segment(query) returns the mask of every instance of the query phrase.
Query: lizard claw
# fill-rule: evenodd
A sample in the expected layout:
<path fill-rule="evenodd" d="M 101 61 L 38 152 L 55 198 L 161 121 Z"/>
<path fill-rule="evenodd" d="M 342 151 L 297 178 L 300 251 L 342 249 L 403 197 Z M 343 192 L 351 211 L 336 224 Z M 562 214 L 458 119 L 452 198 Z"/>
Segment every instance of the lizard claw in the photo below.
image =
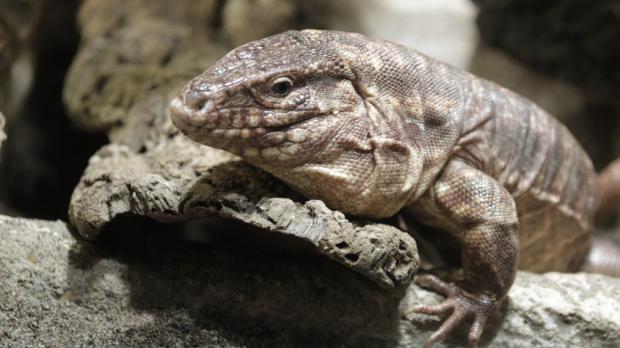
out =
<path fill-rule="evenodd" d="M 474 320 L 469 332 L 468 339 L 470 346 L 475 347 L 478 343 L 489 315 L 493 313 L 498 307 L 500 302 L 487 295 L 478 295 L 472 294 L 454 285 L 447 283 L 432 275 L 427 275 L 416 278 L 416 283 L 429 288 L 447 297 L 445 301 L 436 305 L 423 305 L 417 306 L 406 312 L 409 313 L 415 312 L 418 313 L 443 316 L 449 315 L 438 330 L 433 333 L 424 346 L 429 347 L 433 344 L 443 340 L 447 337 L 467 318 L 473 316 Z"/>

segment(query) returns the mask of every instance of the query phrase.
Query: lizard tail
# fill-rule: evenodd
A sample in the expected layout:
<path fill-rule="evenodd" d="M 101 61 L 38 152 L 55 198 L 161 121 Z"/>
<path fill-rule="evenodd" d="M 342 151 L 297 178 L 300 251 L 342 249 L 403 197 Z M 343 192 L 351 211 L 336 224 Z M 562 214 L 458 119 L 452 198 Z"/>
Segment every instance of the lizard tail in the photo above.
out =
<path fill-rule="evenodd" d="M 616 159 L 601 172 L 599 176 L 599 191 L 601 194 L 601 201 L 595 217 L 595 221 L 600 221 L 615 211 L 620 207 L 620 159 Z"/>
<path fill-rule="evenodd" d="M 586 272 L 603 274 L 611 276 L 620 277 L 620 246 L 614 241 L 608 238 L 601 236 L 594 236 L 591 247 L 582 265 L 581 270 Z M 620 208 L 620 159 L 617 159 L 605 168 L 599 175 L 599 190 L 601 194 L 600 204 L 595 216 L 595 221 L 600 222 Z"/>

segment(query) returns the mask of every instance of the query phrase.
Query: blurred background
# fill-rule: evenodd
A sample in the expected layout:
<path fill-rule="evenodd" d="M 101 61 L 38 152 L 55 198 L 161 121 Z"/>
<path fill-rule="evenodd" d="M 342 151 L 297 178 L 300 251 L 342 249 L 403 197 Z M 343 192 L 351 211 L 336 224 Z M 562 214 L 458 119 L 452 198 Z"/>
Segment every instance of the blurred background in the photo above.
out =
<path fill-rule="evenodd" d="M 216 56 L 237 45 L 291 28 L 324 28 L 354 31 L 400 43 L 510 88 L 535 101 L 568 126 L 581 142 L 599 169 L 620 154 L 620 99 L 617 94 L 620 89 L 620 9 L 619 1 L 587 1 L 569 0 L 542 2 L 531 0 L 372 0 L 312 1 L 290 0 L 214 0 L 191 2 L 207 33 L 206 45 L 213 45 Z M 167 9 L 166 1 L 90 1 L 0 0 L 0 110 L 8 120 L 5 128 L 8 138 L 2 147 L 2 160 L 0 164 L 0 213 L 45 218 L 65 218 L 69 198 L 91 154 L 109 140 L 113 123 L 92 127 L 70 118 L 62 97 L 66 74 L 84 40 L 114 41 L 139 23 L 125 20 L 131 13 L 148 12 L 151 19 L 179 15 Z M 82 5 L 81 20 L 108 28 L 98 32 L 78 29 L 78 13 Z M 177 1 L 177 7 L 182 8 L 184 1 Z M 155 38 L 144 36 L 145 41 Z"/>

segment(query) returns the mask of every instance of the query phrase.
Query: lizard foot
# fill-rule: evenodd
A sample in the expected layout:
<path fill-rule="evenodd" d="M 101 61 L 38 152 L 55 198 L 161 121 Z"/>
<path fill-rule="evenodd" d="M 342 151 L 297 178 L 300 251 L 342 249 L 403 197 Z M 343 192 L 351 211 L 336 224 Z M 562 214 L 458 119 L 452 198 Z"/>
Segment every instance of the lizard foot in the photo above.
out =
<path fill-rule="evenodd" d="M 468 339 L 470 345 L 475 347 L 479 340 L 489 315 L 496 311 L 499 306 L 500 302 L 487 295 L 480 295 L 472 294 L 454 285 L 447 283 L 432 275 L 425 275 L 417 278 L 416 282 L 421 286 L 429 288 L 445 296 L 447 300 L 437 305 L 423 305 L 417 306 L 408 311 L 409 314 L 413 312 L 433 315 L 448 316 L 439 329 L 433 333 L 424 346 L 429 347 L 433 344 L 443 340 L 448 336 L 468 317 L 475 318 L 469 332 Z"/>

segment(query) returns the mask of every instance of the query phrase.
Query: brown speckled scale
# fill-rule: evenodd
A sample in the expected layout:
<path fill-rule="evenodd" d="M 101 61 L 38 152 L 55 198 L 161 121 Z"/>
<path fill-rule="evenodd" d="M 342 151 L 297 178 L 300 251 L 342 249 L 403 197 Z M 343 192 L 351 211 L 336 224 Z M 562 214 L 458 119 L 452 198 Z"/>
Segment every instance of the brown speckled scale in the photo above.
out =
<path fill-rule="evenodd" d="M 488 316 L 496 310 L 513 283 L 517 268 L 541 272 L 577 270 L 589 248 L 591 224 L 599 201 L 598 178 L 588 157 L 567 129 L 531 102 L 499 86 L 437 61 L 406 47 L 352 33 L 311 30 L 291 31 L 246 44 L 234 50 L 192 81 L 171 105 L 173 123 L 186 135 L 199 143 L 227 150 L 268 171 L 308 197 L 322 199 L 330 207 L 352 215 L 379 218 L 391 216 L 402 210 L 424 223 L 438 227 L 455 237 L 460 245 L 464 280 L 452 286 L 432 276 L 420 278 L 421 282 L 445 295 L 447 300 L 439 305 L 414 308 L 418 312 L 448 316 L 441 328 L 429 339 L 429 344 L 444 338 L 467 317 L 474 317 L 469 336 L 471 344 L 478 341 Z"/>

